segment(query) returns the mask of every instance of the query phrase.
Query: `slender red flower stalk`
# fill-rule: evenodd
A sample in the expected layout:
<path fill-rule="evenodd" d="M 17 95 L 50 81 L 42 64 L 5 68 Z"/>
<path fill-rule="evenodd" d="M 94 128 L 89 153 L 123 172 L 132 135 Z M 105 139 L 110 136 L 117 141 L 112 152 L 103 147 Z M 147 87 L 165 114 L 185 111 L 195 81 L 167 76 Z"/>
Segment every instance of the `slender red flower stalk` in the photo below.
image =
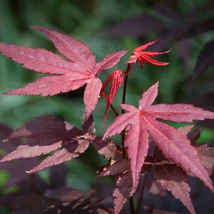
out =
<path fill-rule="evenodd" d="M 107 86 L 110 81 L 112 80 L 112 82 L 110 88 L 109 96 L 106 99 L 107 103 L 105 113 L 104 120 L 104 124 L 105 124 L 108 113 L 109 108 L 117 92 L 119 87 L 122 85 L 123 81 L 123 74 L 122 76 L 123 71 L 121 70 L 116 70 L 110 74 L 104 83 L 102 88 L 100 94 L 103 94 L 104 90 Z"/>
<path fill-rule="evenodd" d="M 156 40 L 151 42 L 150 42 L 144 45 L 138 47 L 134 49 L 134 50 L 131 54 L 129 59 L 127 63 L 132 64 L 136 63 L 138 61 L 141 65 L 142 68 L 145 65 L 142 63 L 146 62 L 149 63 L 153 65 L 160 66 L 164 66 L 169 64 L 166 62 L 161 62 L 153 59 L 149 56 L 155 56 L 165 54 L 171 51 L 172 50 L 168 50 L 163 52 L 145 52 L 144 50 L 148 47 L 158 41 Z"/>

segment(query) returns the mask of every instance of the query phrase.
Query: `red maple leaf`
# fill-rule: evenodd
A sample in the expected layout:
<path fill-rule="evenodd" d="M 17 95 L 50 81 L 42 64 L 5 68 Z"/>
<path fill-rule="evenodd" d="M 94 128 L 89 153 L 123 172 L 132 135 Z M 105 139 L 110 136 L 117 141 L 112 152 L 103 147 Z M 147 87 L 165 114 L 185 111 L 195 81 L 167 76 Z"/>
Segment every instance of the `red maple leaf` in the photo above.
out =
<path fill-rule="evenodd" d="M 84 101 L 86 108 L 86 117 L 89 117 L 92 112 L 95 108 L 98 101 L 102 84 L 101 80 L 97 76 L 102 73 L 105 69 L 109 68 L 117 64 L 122 56 L 127 52 L 125 50 L 112 53 L 107 55 L 105 59 L 98 63 L 95 62 L 95 57 L 84 43 L 75 39 L 70 36 L 61 33 L 57 31 L 39 27 L 33 27 L 33 29 L 43 32 L 54 44 L 60 53 L 65 56 L 68 60 L 62 58 L 55 54 L 43 49 L 35 49 L 24 47 L 20 47 L 13 45 L 9 45 L 4 43 L 0 43 L 0 51 L 6 56 L 11 58 L 16 62 L 22 64 L 25 68 L 33 70 L 39 73 L 51 74 L 51 76 L 44 77 L 37 80 L 36 81 L 21 88 L 6 92 L 7 95 L 21 95 L 25 94 L 30 95 L 38 95 L 49 96 L 70 91 L 75 90 L 87 84 L 84 94 Z"/>
<path fill-rule="evenodd" d="M 128 125 L 129 128 L 124 144 L 128 151 L 128 156 L 130 160 L 130 167 L 132 172 L 132 176 L 134 188 L 137 187 L 139 177 L 139 173 L 144 163 L 145 157 L 148 153 L 149 135 L 158 146 L 166 158 L 171 160 L 180 165 L 184 170 L 191 171 L 195 176 L 199 178 L 214 192 L 214 188 L 207 172 L 202 165 L 197 155 L 197 150 L 191 145 L 189 140 L 180 132 L 176 129 L 168 125 L 156 120 L 156 118 L 177 122 L 191 122 L 194 120 L 204 120 L 205 118 L 212 119 L 214 118 L 214 113 L 212 112 L 201 109 L 188 104 L 174 104 L 170 105 L 166 104 L 152 105 L 158 93 L 158 81 L 144 93 L 139 101 L 139 108 L 126 104 L 122 104 L 120 105 L 122 109 L 128 112 L 117 117 L 107 130 L 103 138 L 104 139 L 106 138 L 122 132 Z"/>
<path fill-rule="evenodd" d="M 146 62 L 149 63 L 153 65 L 160 66 L 164 66 L 169 64 L 166 62 L 160 62 L 151 58 L 150 56 L 155 56 L 165 54 L 171 51 L 169 50 L 162 52 L 145 52 L 144 50 L 148 47 L 158 41 L 156 40 L 157 41 L 153 41 L 146 44 L 138 47 L 134 49 L 134 50 L 131 54 L 129 59 L 127 63 L 132 64 L 136 63 L 137 60 L 141 65 L 142 68 L 145 65 L 142 63 Z"/>

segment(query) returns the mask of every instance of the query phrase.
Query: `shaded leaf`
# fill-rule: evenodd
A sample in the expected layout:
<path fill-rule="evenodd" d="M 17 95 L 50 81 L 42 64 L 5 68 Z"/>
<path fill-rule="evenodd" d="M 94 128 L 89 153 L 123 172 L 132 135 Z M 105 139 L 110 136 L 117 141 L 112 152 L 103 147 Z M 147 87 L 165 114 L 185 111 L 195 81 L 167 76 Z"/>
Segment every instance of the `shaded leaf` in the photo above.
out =
<path fill-rule="evenodd" d="M 123 159 L 123 160 L 115 162 L 115 163 L 105 166 L 101 172 L 100 171 L 99 176 L 103 176 L 114 175 L 126 173 L 129 171 L 130 167 L 129 161 L 127 159 Z"/>
<path fill-rule="evenodd" d="M 61 214 L 74 213 L 82 214 L 87 213 L 98 214 L 100 210 L 101 212 L 108 214 L 104 210 L 98 207 L 96 207 L 96 201 L 95 199 L 93 204 L 93 198 L 90 199 L 91 195 L 87 196 L 82 196 L 76 197 L 69 201 L 63 201 L 58 199 L 50 198 L 41 195 L 31 194 L 30 194 L 19 198 L 15 201 L 13 210 L 13 214 L 26 214 L 33 213 L 31 214 L 46 213 L 54 214 L 59 213 Z M 72 193 L 72 191 L 69 192 Z"/>
<path fill-rule="evenodd" d="M 12 152 L 3 158 L 1 162 L 7 161 L 20 158 L 26 158 L 39 156 L 42 154 L 46 154 L 57 149 L 62 146 L 62 143 L 69 142 L 73 141 L 72 137 L 76 136 L 76 134 L 80 134 L 81 131 L 71 126 L 71 125 L 60 119 L 50 115 L 44 115 L 46 116 L 41 116 L 31 121 L 26 123 L 20 127 L 12 133 L 11 137 L 24 137 L 28 138 L 26 142 L 20 145 Z"/>
<path fill-rule="evenodd" d="M 44 196 L 49 197 L 47 198 L 52 198 L 59 199 L 65 201 L 72 201 L 77 199 L 81 199 L 84 195 L 79 191 L 70 187 L 59 187 L 61 188 L 48 189 L 44 192 Z"/>
<path fill-rule="evenodd" d="M 156 180 L 153 176 L 149 175 L 151 176 L 147 176 L 145 181 L 146 185 L 147 189 L 148 187 L 149 192 L 150 192 L 155 195 L 160 194 L 158 195 L 165 196 L 166 194 L 166 189 L 161 186 Z"/>
<path fill-rule="evenodd" d="M 28 139 L 23 143 L 18 143 L 22 145 L 17 145 L 16 149 L 0 160 L 3 162 L 21 158 L 35 157 L 43 154 L 47 154 L 52 151 L 56 152 L 50 156 L 45 159 L 39 164 L 31 170 L 27 172 L 34 172 L 45 168 L 51 166 L 56 165 L 77 157 L 87 149 L 90 141 L 94 139 L 93 137 L 91 140 L 89 133 L 86 132 L 87 125 L 82 124 L 85 129 L 84 131 L 79 130 L 63 120 L 53 116 L 49 115 L 45 115 L 37 118 L 31 121 L 26 123 L 20 127 L 11 134 L 9 139 L 17 137 L 25 137 Z M 55 150 L 60 148 L 61 149 L 56 151 Z M 86 124 L 88 121 L 85 121 Z"/>
<path fill-rule="evenodd" d="M 161 166 L 155 166 L 155 178 L 157 179 L 157 183 L 158 183 L 164 188 L 171 192 L 174 196 L 174 197 L 178 199 L 187 207 L 190 212 L 190 213 L 194 214 L 196 212 L 195 211 L 192 204 L 190 196 L 190 188 L 188 184 L 187 183 L 186 173 L 179 167 L 174 165 L 163 165 Z"/>
<path fill-rule="evenodd" d="M 68 144 L 62 145 L 62 149 L 61 149 L 57 151 L 52 155 L 43 160 L 40 164 L 29 171 L 26 172 L 31 173 L 32 173 L 43 169 L 54 165 L 60 164 L 64 162 L 68 161 L 79 156 L 80 154 L 85 152 L 89 145 L 89 141 L 87 140 L 81 140 L 77 139 L 70 142 Z"/>
<path fill-rule="evenodd" d="M 114 198 L 114 212 L 115 214 L 119 214 L 122 209 L 123 206 L 126 202 L 128 198 L 132 196 L 134 191 L 133 190 L 132 177 L 130 172 L 124 175 L 120 176 L 119 176 L 116 182 L 116 188 L 113 194 Z"/>
<path fill-rule="evenodd" d="M 108 160 L 112 159 L 113 160 L 121 160 L 122 158 L 122 149 L 119 150 L 117 146 L 112 142 L 114 141 L 108 140 L 103 140 L 99 137 L 96 137 L 91 143 L 95 149 L 96 149 L 98 153 L 102 155 Z"/>

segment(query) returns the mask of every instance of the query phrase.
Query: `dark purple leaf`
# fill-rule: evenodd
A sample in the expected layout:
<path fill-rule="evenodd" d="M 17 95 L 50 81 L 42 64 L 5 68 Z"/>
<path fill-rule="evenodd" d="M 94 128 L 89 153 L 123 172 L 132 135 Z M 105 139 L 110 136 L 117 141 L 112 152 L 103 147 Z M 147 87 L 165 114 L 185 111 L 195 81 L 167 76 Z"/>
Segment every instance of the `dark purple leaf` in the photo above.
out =
<path fill-rule="evenodd" d="M 194 209 L 191 201 L 189 191 L 190 193 L 190 188 L 188 184 L 187 183 L 186 173 L 179 167 L 174 165 L 165 165 L 161 166 L 155 166 L 155 177 L 157 181 L 158 184 L 169 191 L 173 194 L 175 198 L 179 199 L 187 208 L 190 212 L 191 214 L 195 214 L 195 210 Z"/>
<path fill-rule="evenodd" d="M 114 198 L 114 212 L 115 214 L 119 214 L 122 209 L 123 205 L 126 203 L 127 199 L 133 195 L 134 189 L 133 191 L 132 176 L 130 171 L 129 173 L 128 173 L 124 175 L 119 176 L 116 182 L 116 188 L 113 194 Z"/>
<path fill-rule="evenodd" d="M 118 162 L 111 164 L 113 165 L 108 165 L 103 168 L 103 169 L 99 174 L 99 176 L 104 176 L 113 175 L 122 174 L 128 172 L 130 169 L 130 165 L 128 160 L 126 159 L 124 159 L 120 161 L 116 161 Z"/>

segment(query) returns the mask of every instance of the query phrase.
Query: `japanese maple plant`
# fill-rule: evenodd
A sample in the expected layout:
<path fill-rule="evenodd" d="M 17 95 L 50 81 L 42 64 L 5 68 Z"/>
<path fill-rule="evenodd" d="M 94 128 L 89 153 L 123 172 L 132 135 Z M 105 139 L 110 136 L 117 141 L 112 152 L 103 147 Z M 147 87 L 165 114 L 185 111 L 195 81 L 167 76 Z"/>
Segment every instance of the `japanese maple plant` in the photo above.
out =
<path fill-rule="evenodd" d="M 107 69 L 116 65 L 127 52 L 126 50 L 110 53 L 101 61 L 97 63 L 93 54 L 83 42 L 55 30 L 39 27 L 33 27 L 33 29 L 44 33 L 53 43 L 58 51 L 62 54 L 64 58 L 44 49 L 35 49 L 7 44 L 0 42 L 0 52 L 14 61 L 21 64 L 26 68 L 42 74 L 49 74 L 21 88 L 5 92 L 4 95 L 34 95 L 51 96 L 76 90 L 86 85 L 83 98 L 85 106 L 85 111 L 82 122 L 82 130 L 75 127 L 70 123 L 54 116 L 46 115 L 38 117 L 31 121 L 25 123 L 15 130 L 6 135 L 1 144 L 1 149 L 8 153 L 1 159 L 1 163 L 6 162 L 15 164 L 14 159 L 28 160 L 46 154 L 44 158 L 25 173 L 34 173 L 38 171 L 76 158 L 86 151 L 90 145 L 101 155 L 107 159 L 106 165 L 98 169 L 98 177 L 105 176 L 112 176 L 116 184 L 112 196 L 113 204 L 105 203 L 104 196 L 97 198 L 95 190 L 87 196 L 71 188 L 69 192 L 77 196 L 70 197 L 63 195 L 56 199 L 31 194 L 24 198 L 18 198 L 13 208 L 15 213 L 21 213 L 25 209 L 21 205 L 31 199 L 31 205 L 40 213 L 130 213 L 135 214 L 145 212 L 156 211 L 153 213 L 170 213 L 166 211 L 154 209 L 149 206 L 142 206 L 143 194 L 146 186 L 153 193 L 151 185 L 157 185 L 156 194 L 164 195 L 168 191 L 176 198 L 181 201 L 191 214 L 196 213 L 190 198 L 190 188 L 187 182 L 187 175 L 199 178 L 214 193 L 214 187 L 210 178 L 214 164 L 210 162 L 209 155 L 214 149 L 205 144 L 202 146 L 195 143 L 196 136 L 190 135 L 193 125 L 188 125 L 177 129 L 169 125 L 164 121 L 183 122 L 189 123 L 195 120 L 214 119 L 214 113 L 188 104 L 153 104 L 158 94 L 159 82 L 155 83 L 145 91 L 139 99 L 138 106 L 126 103 L 126 92 L 129 75 L 138 75 L 132 71 L 134 64 L 138 62 L 142 68 L 148 64 L 156 66 L 165 66 L 169 63 L 155 60 L 153 56 L 170 53 L 170 50 L 162 52 L 146 52 L 145 49 L 158 41 L 150 42 L 134 49 L 130 54 L 125 71 L 116 67 L 103 84 L 99 77 Z M 103 97 L 106 101 L 103 125 L 103 136 L 96 136 L 92 114 L 98 102 Z M 116 110 L 112 103 L 120 87 L 124 87 L 120 104 L 121 111 Z M 105 131 L 105 124 L 109 110 L 113 111 L 115 119 Z M 110 137 L 120 134 L 121 144 L 117 146 Z M 3 149 L 10 144 L 15 144 L 14 149 Z M 40 205 L 33 203 L 38 200 L 45 202 Z M 130 206 L 128 210 L 123 207 L 126 203 Z M 106 89 L 110 83 L 109 94 Z"/>

